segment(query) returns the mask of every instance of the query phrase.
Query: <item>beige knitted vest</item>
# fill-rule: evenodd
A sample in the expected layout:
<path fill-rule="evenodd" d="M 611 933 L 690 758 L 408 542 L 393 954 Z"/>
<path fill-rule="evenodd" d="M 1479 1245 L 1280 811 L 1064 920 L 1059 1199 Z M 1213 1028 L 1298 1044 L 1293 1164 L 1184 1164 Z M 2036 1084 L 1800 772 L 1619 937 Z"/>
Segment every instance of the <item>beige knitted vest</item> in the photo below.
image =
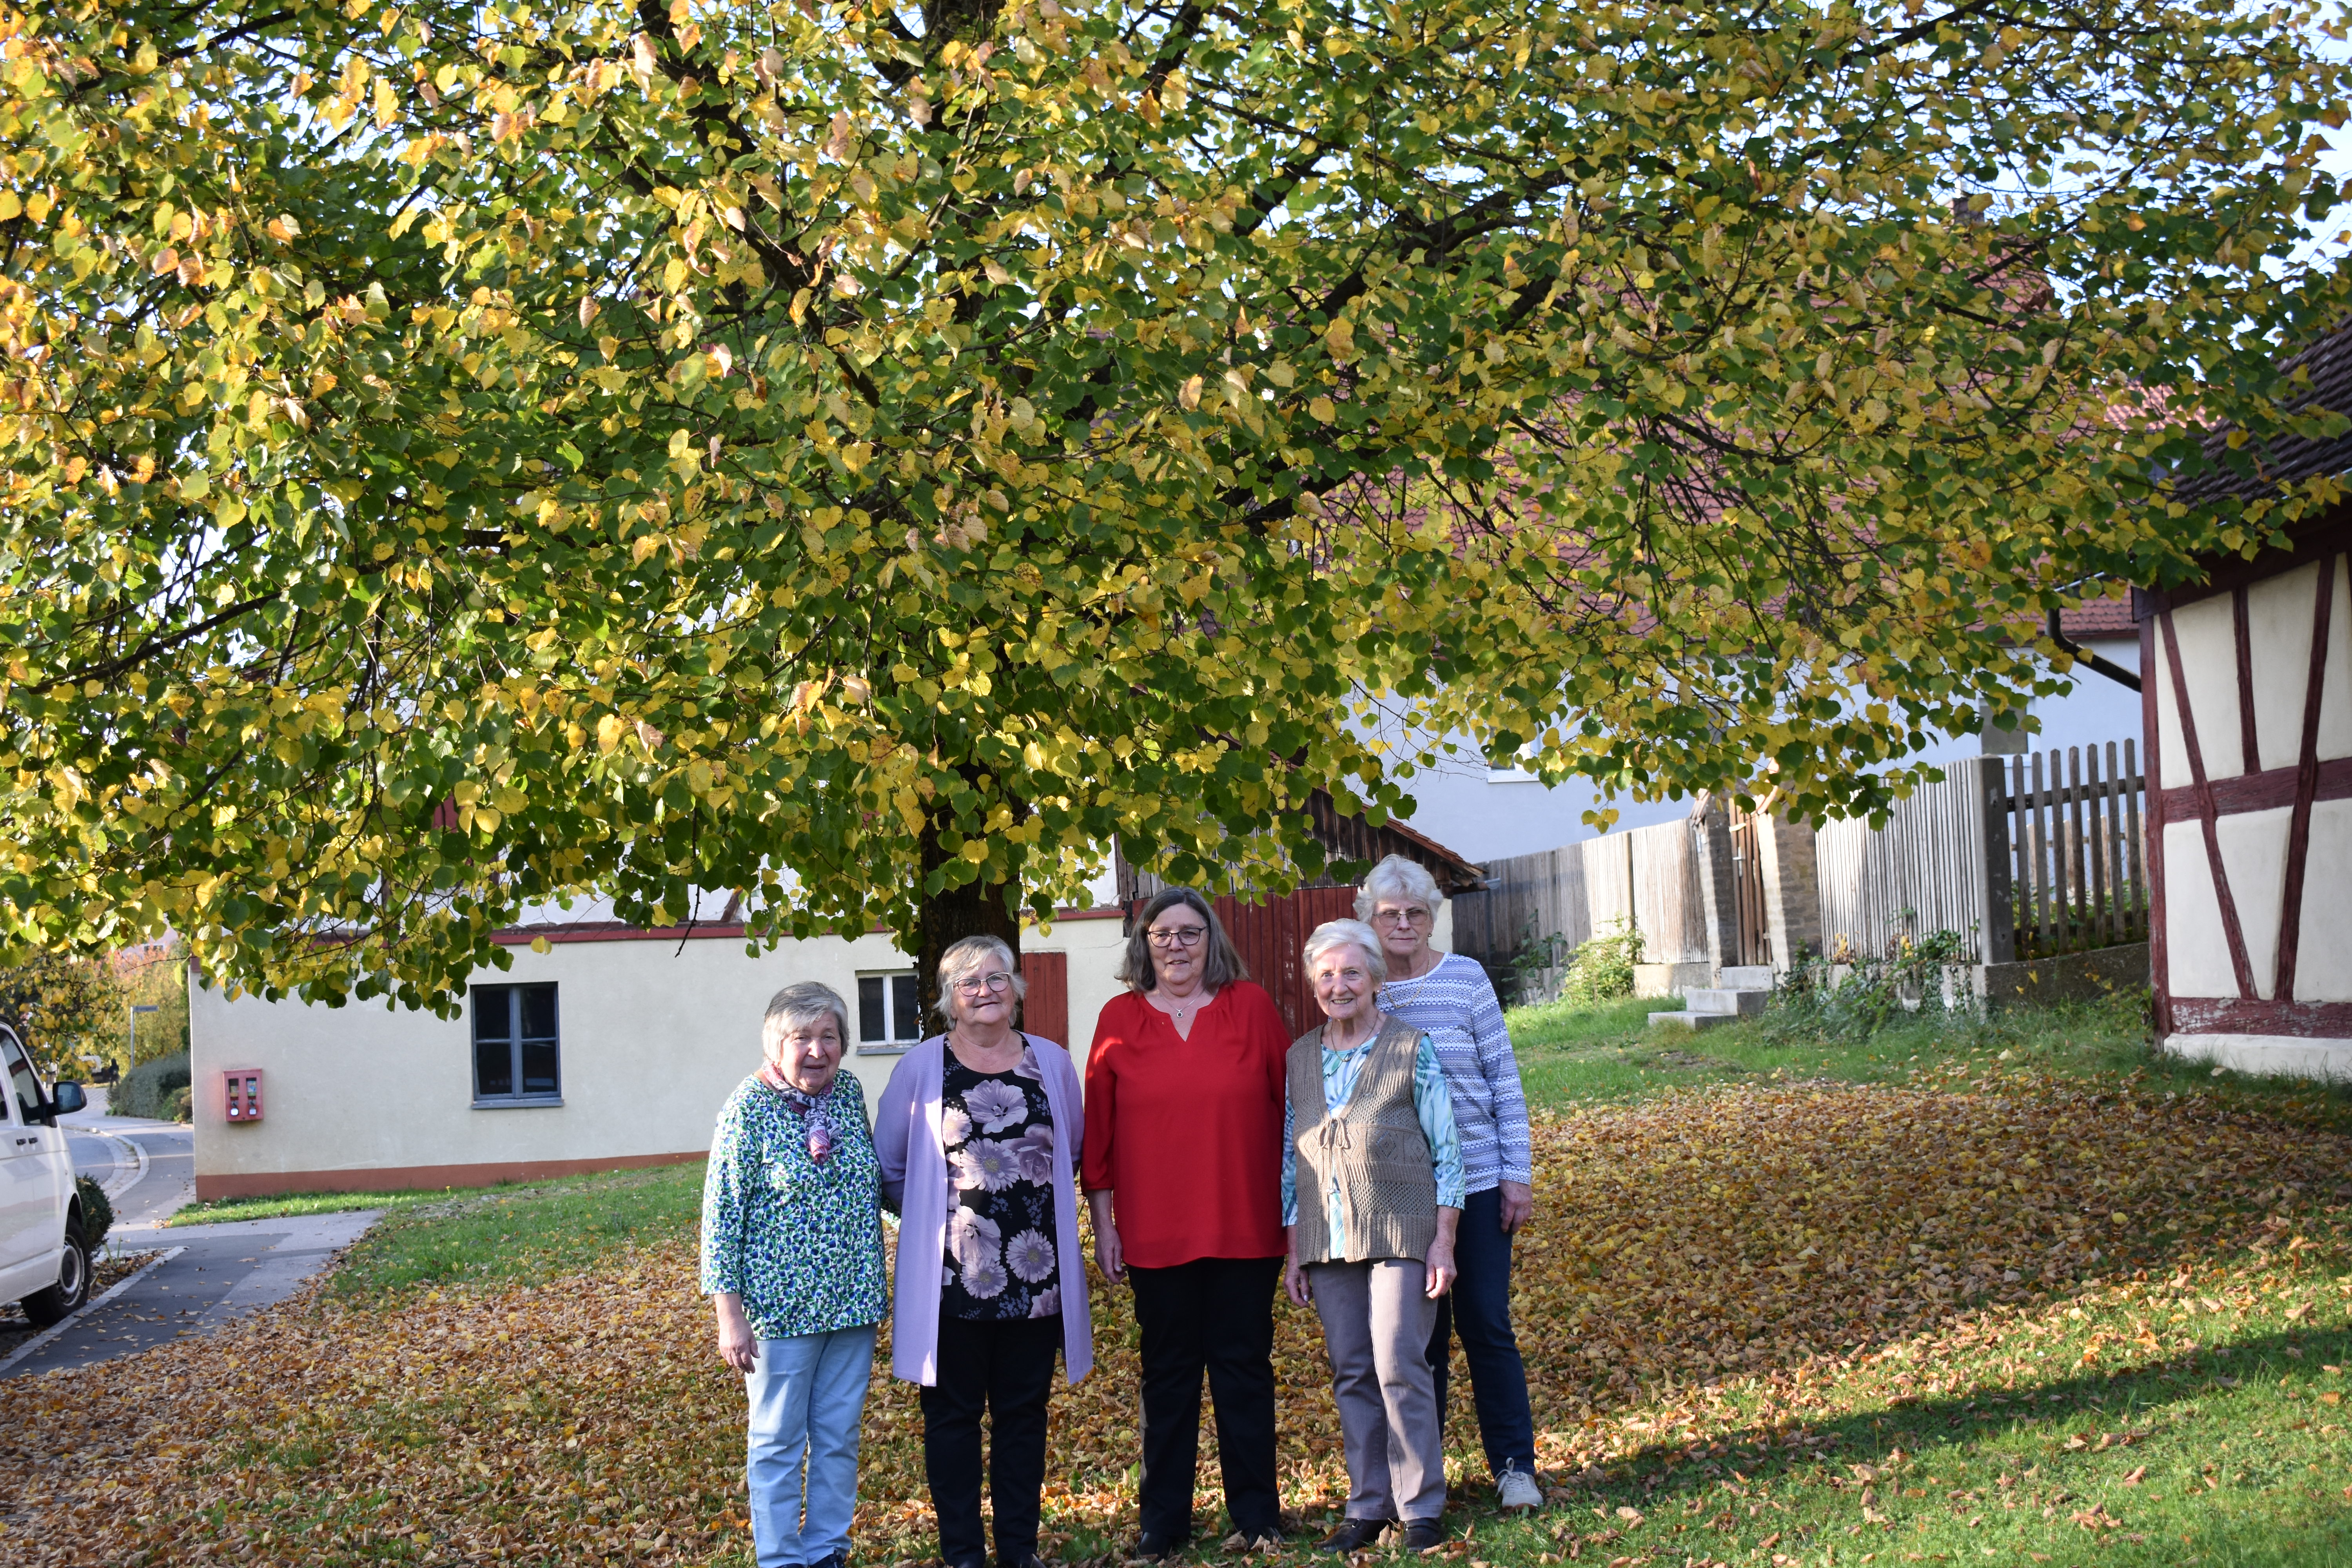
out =
<path fill-rule="evenodd" d="M 1297 1253 L 1301 1264 L 1396 1258 L 1423 1259 L 1436 1229 L 1436 1187 L 1433 1156 L 1414 1104 L 1412 1081 L 1420 1030 L 1384 1017 L 1345 1110 L 1335 1117 L 1325 1110 L 1321 1026 L 1296 1040 L 1286 1057 L 1288 1096 L 1295 1111 Z M 1345 1256 L 1332 1255 L 1326 1198 L 1336 1174 L 1341 1191 Z"/>

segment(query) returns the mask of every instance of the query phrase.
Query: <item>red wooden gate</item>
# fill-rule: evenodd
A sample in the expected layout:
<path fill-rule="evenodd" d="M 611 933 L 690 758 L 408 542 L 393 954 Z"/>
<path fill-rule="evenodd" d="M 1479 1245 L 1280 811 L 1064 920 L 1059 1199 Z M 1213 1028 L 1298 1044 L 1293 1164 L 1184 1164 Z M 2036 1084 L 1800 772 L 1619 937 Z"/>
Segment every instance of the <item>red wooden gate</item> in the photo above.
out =
<path fill-rule="evenodd" d="M 1306 938 L 1323 921 L 1354 916 L 1357 888 L 1305 888 L 1286 897 L 1246 905 L 1228 897 L 1214 900 L 1215 911 L 1255 982 L 1269 993 L 1295 1038 L 1323 1021 L 1305 976 L 1301 952 Z"/>

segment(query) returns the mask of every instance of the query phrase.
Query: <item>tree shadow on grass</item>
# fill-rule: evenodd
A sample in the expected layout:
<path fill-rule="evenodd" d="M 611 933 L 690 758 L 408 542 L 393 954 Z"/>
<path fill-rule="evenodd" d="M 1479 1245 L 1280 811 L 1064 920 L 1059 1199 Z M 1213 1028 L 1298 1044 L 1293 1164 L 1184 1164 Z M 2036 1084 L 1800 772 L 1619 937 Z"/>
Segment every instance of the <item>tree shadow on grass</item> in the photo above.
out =
<path fill-rule="evenodd" d="M 1721 1431 L 1702 1444 L 1651 1444 L 1612 1463 L 1605 1478 L 1571 1483 L 1570 1516 L 1589 1506 L 1608 1519 L 1629 1508 L 1649 1520 L 1697 1516 L 1728 1498 L 1764 1495 L 1800 1472 L 1826 1486 L 1809 1497 L 1821 1519 L 1787 1521 L 1778 1538 L 1787 1554 L 1833 1544 L 1841 1562 L 1875 1549 L 1882 1562 L 1901 1562 L 1917 1543 L 1898 1531 L 1940 1523 L 1954 1483 L 2035 1485 L 2038 1496 L 2061 1499 L 2041 1563 L 2200 1563 L 2215 1568 L 2315 1568 L 2352 1562 L 2352 1510 L 2336 1492 L 2345 1475 L 2329 1475 L 2305 1507 L 2279 1495 L 2287 1480 L 2308 1481 L 2305 1460 L 2280 1458 L 2281 1440 L 2352 1415 L 2347 1406 L 2311 1404 L 2299 1415 L 2287 1405 L 2344 1380 L 2325 1374 L 2325 1365 L 2352 1363 L 2352 1327 L 2273 1331 L 2141 1366 L 2060 1377 L 2017 1391 L 1986 1384 L 1787 1428 L 1757 1424 Z M 2112 1506 L 2144 1513 L 2202 1474 L 2213 1477 L 2187 1532 L 2175 1526 L 2159 1538 L 2071 1517 Z M 2269 1404 L 2202 1421 L 2194 1431 L 2164 1429 L 2168 1412 L 2212 1417 L 2214 1403 Z M 2147 1492 L 2130 1490 L 2126 1457 L 2157 1482 Z M 1736 1562 L 1757 1546 L 1725 1540 L 1712 1549 Z M 1705 1542 L 1676 1542 L 1673 1551 L 1709 1562 Z M 2223 1443 L 2247 1436 L 2272 1439 L 2267 1451 Z M 1862 1489 L 1874 1481 L 1884 1490 L 1880 1515 Z M 1638 1526 L 1611 1550 L 1634 1552 Z M 2015 1551 L 1994 1547 L 2003 1561 L 2017 1561 Z M 1940 1560 L 1925 1549 L 1914 1560 Z"/>

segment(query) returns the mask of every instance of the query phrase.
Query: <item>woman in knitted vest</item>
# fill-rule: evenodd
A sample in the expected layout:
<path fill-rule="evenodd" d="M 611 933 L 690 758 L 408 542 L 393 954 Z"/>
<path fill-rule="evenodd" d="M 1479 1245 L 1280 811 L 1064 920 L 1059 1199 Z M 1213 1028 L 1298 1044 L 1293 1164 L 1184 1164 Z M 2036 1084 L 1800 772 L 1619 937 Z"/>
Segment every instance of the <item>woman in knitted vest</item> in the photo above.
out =
<path fill-rule="evenodd" d="M 1386 973 L 1380 940 L 1369 926 L 1343 919 L 1318 927 L 1304 947 L 1305 967 L 1327 1023 L 1297 1040 L 1289 1049 L 1282 1192 L 1289 1244 L 1285 1287 L 1295 1303 L 1316 1305 L 1324 1326 L 1351 1488 L 1344 1521 L 1320 1547 L 1342 1556 L 1368 1547 L 1401 1521 L 1406 1549 L 1422 1552 L 1444 1541 L 1444 1486 L 1440 1420 L 1427 1354 L 1438 1302 L 1454 1279 L 1454 1245 L 1465 1195 L 1464 1172 L 1447 1080 L 1428 1036 L 1380 1014 L 1374 998 Z"/>

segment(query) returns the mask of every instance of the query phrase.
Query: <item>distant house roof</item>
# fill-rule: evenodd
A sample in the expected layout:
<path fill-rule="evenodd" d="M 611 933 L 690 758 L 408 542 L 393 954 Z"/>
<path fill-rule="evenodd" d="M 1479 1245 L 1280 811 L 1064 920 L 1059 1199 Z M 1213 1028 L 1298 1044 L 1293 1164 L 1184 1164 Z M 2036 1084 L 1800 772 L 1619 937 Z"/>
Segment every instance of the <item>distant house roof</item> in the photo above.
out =
<path fill-rule="evenodd" d="M 2130 600 L 2099 600 L 2061 612 L 2061 633 L 2071 640 L 2079 641 L 2088 638 L 2120 638 L 2137 637 L 2137 628 Z"/>
<path fill-rule="evenodd" d="M 1373 826 L 1361 816 L 1340 816 L 1329 795 L 1318 789 L 1309 801 L 1316 839 L 1327 848 L 1350 860 L 1376 861 L 1394 853 L 1412 861 L 1429 871 L 1447 896 L 1485 888 L 1484 868 L 1407 826 L 1393 821 L 1383 826 Z"/>
<path fill-rule="evenodd" d="M 2250 500 L 2274 491 L 2276 487 L 2320 475 L 2352 472 L 2352 428 L 2333 437 L 2316 438 L 2290 434 L 2230 449 L 2229 439 L 2235 426 L 2215 428 L 2202 442 L 2207 458 L 2226 467 L 2205 472 L 2179 487 L 2175 498 L 2184 501 L 2202 501 L 2234 496 Z M 2348 321 L 2281 363 L 2282 374 L 2307 373 L 2309 383 L 2284 403 L 2291 413 L 2310 409 L 2352 416 L 2352 321 Z"/>

